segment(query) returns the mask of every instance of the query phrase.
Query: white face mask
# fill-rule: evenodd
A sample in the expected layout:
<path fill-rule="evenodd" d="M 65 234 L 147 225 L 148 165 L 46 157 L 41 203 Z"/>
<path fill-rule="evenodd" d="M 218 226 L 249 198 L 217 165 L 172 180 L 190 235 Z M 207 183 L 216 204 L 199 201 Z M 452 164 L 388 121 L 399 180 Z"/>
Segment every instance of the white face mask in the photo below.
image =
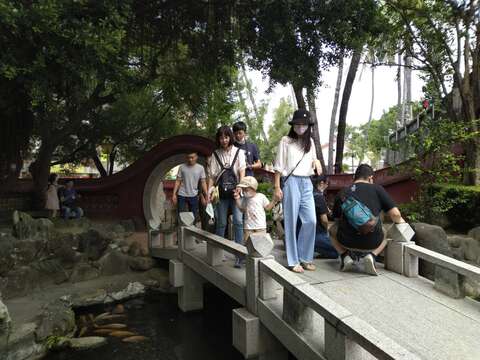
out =
<path fill-rule="evenodd" d="M 243 193 L 246 198 L 250 198 L 254 196 L 256 194 L 253 191 L 249 190 L 244 190 Z"/>
<path fill-rule="evenodd" d="M 303 135 L 308 129 L 308 125 L 294 125 L 294 132 L 298 135 Z"/>

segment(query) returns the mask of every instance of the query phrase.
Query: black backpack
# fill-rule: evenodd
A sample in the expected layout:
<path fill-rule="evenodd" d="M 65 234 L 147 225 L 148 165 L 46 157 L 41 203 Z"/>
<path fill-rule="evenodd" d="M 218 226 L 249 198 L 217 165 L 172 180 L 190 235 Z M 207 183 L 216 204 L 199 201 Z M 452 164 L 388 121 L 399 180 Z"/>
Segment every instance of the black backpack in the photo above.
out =
<path fill-rule="evenodd" d="M 221 199 L 228 199 L 233 198 L 233 193 L 237 186 L 238 180 L 234 170 L 234 165 L 237 159 L 240 149 L 237 149 L 233 160 L 229 166 L 225 167 L 222 163 L 216 151 L 214 153 L 216 160 L 221 167 L 221 172 L 217 179 L 215 184 L 219 189 L 219 195 Z"/>

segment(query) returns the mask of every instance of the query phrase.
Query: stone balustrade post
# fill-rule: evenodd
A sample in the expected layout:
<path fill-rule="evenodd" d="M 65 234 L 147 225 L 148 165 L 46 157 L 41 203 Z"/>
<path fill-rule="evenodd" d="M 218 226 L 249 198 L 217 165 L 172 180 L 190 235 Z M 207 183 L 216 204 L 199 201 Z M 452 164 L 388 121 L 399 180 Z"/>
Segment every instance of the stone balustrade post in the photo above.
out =
<path fill-rule="evenodd" d="M 207 263 L 211 266 L 217 266 L 222 264 L 223 262 L 224 257 L 224 253 L 223 249 L 220 248 L 211 243 L 207 243 Z"/>
<path fill-rule="evenodd" d="M 387 235 L 389 240 L 384 253 L 385 255 L 385 268 L 391 271 L 401 274 L 405 274 L 405 246 L 409 244 L 414 244 L 411 240 L 415 233 L 408 223 L 403 223 L 401 224 L 393 224 L 389 229 Z"/>
<path fill-rule="evenodd" d="M 419 260 L 418 256 L 410 254 L 406 252 L 405 251 L 404 260 L 404 275 L 408 277 L 418 277 Z"/>
<path fill-rule="evenodd" d="M 194 224 L 195 220 L 193 213 L 187 212 L 183 212 L 179 214 L 179 227 L 180 231 L 179 252 L 179 256 L 181 259 L 181 252 L 185 250 L 193 250 L 196 244 L 195 240 L 193 236 L 185 232 L 184 227 L 190 226 Z"/>
<path fill-rule="evenodd" d="M 178 305 L 180 309 L 184 312 L 203 309 L 203 285 L 205 281 L 201 276 L 187 266 L 183 266 L 183 286 L 178 289 Z"/>
<path fill-rule="evenodd" d="M 331 360 L 357 360 L 363 359 L 364 352 L 360 346 L 353 341 L 349 339 L 346 335 L 341 332 L 333 325 L 326 320 L 324 324 L 325 333 L 324 331 L 325 355 L 326 359 Z"/>
<path fill-rule="evenodd" d="M 237 309 L 233 310 L 232 316 L 233 330 L 233 346 L 243 354 L 246 359 L 273 360 L 288 360 L 288 352 L 284 347 L 271 333 L 266 327 L 262 325 L 258 316 L 258 312 L 257 299 L 259 295 L 261 286 L 261 275 L 259 267 L 261 260 L 269 259 L 273 259 L 273 256 L 269 255 L 274 246 L 273 242 L 268 234 L 258 233 L 254 233 L 247 239 L 246 244 L 248 255 L 246 261 L 246 308 Z M 276 292 L 270 286 L 270 297 Z M 262 293 L 266 295 L 265 289 Z M 268 284 L 273 285 L 270 281 Z"/>
<path fill-rule="evenodd" d="M 307 334 L 311 334 L 313 332 L 314 324 L 314 311 L 309 307 L 301 302 L 299 298 L 295 294 L 290 292 L 288 288 L 284 287 L 283 304 L 283 312 L 282 316 L 283 320 L 299 333 Z"/>
<path fill-rule="evenodd" d="M 246 287 L 247 309 L 252 313 L 256 315 L 257 313 L 257 298 L 259 294 L 260 284 L 260 274 L 259 265 L 261 260 L 272 258 L 274 258 L 268 254 L 273 250 L 274 245 L 270 235 L 263 233 L 252 233 L 246 242 L 248 254 L 246 261 Z"/>

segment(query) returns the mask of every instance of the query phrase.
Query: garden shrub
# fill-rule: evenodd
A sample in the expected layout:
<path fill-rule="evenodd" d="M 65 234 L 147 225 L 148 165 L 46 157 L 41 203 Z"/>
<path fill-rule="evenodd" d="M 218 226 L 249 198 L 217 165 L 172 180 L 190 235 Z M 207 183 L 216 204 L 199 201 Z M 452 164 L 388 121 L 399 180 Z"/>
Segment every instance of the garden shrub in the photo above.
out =
<path fill-rule="evenodd" d="M 451 228 L 455 230 L 465 232 L 474 227 L 480 225 L 480 186 L 468 186 L 456 184 L 432 184 L 426 190 L 428 197 L 430 201 L 423 204 L 424 205 L 427 218 L 432 219 L 439 215 L 446 215 L 449 221 Z"/>

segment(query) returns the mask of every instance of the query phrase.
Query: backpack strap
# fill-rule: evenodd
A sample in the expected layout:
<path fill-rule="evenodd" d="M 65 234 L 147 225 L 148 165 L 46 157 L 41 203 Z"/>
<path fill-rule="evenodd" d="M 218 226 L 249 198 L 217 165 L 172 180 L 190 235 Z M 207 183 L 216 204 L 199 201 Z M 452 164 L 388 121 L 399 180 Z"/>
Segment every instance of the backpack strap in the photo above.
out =
<path fill-rule="evenodd" d="M 221 170 L 225 170 L 225 168 L 218 155 L 216 151 L 213 152 L 213 153 L 216 160 L 220 166 L 221 168 Z"/>

